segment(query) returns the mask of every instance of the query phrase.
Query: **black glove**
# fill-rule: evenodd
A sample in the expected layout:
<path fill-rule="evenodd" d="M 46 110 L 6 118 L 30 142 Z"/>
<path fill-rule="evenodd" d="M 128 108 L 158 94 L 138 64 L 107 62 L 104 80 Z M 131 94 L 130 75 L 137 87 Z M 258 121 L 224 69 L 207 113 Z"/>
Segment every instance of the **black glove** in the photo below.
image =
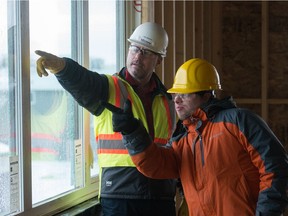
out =
<path fill-rule="evenodd" d="M 102 106 L 103 106 L 109 110 L 113 113 L 112 119 L 113 131 L 116 132 L 120 132 L 124 134 L 129 134 L 136 130 L 139 125 L 139 120 L 135 118 L 134 117 L 132 112 L 131 103 L 129 99 L 125 100 L 124 109 L 119 108 L 107 102 L 101 102 Z"/>

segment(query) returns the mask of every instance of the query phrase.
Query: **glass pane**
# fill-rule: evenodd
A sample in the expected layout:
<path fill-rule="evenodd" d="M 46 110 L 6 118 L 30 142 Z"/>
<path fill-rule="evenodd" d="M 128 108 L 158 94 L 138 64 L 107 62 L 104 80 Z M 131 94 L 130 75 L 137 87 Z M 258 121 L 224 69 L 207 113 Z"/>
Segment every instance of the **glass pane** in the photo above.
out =
<path fill-rule="evenodd" d="M 18 134 L 16 130 L 16 104 L 15 106 L 17 82 L 16 77 L 20 77 L 16 70 L 16 59 L 16 47 L 17 39 L 16 41 L 17 27 L 15 21 L 15 1 L 0 1 L 0 215 L 5 215 L 19 211 L 19 200 L 20 190 L 18 156 L 18 145 L 16 141 Z"/>
<path fill-rule="evenodd" d="M 111 0 L 107 1 L 101 0 L 94 0 L 89 2 L 89 55 L 90 59 L 89 60 L 90 70 L 95 71 L 99 73 L 110 74 L 114 74 L 116 71 L 116 6 L 116 0 Z M 93 151 L 94 159 L 94 165 L 91 171 L 91 176 L 98 175 L 99 172 L 97 160 L 97 149 L 95 141 L 93 122 L 93 117 L 91 114 L 91 127 L 90 140 Z"/>
<path fill-rule="evenodd" d="M 30 17 L 31 73 L 31 117 L 32 161 L 32 202 L 33 204 L 53 198 L 79 187 L 83 182 L 78 183 L 79 175 L 78 166 L 75 166 L 75 140 L 79 140 L 77 110 L 77 106 L 72 98 L 59 84 L 54 75 L 50 74 L 46 77 L 39 78 L 36 72 L 36 61 L 39 57 L 33 52 L 36 50 L 41 50 L 63 57 L 71 56 L 71 0 L 30 0 Z"/>

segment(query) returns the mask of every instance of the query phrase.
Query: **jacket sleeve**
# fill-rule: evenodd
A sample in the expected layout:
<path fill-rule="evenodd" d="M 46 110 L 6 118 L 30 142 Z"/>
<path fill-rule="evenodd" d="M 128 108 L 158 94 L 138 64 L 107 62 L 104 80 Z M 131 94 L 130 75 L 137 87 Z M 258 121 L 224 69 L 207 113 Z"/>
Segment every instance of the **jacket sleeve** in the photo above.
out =
<path fill-rule="evenodd" d="M 123 142 L 129 153 L 131 157 L 133 162 L 141 173 L 151 178 L 160 179 L 179 178 L 178 170 L 179 162 L 173 148 L 167 146 L 163 147 L 158 146 L 153 143 L 142 123 L 141 123 L 137 129 L 130 134 L 126 135 L 123 134 Z"/>
<path fill-rule="evenodd" d="M 66 64 L 65 68 L 60 72 L 55 75 L 62 87 L 69 92 L 78 103 L 81 106 L 85 108 L 90 112 L 95 115 L 100 115 L 104 108 L 100 104 L 100 100 L 106 101 L 108 96 L 109 87 L 108 82 L 106 75 L 101 75 L 95 72 L 90 71 L 80 65 L 76 62 L 69 58 L 65 58 Z"/>
<path fill-rule="evenodd" d="M 284 212 L 288 202 L 287 198 L 288 172 L 288 163 L 287 154 L 284 148 L 272 131 L 264 121 L 264 120 L 252 113 L 244 111 L 239 117 L 244 134 L 253 148 L 248 149 L 253 164 L 258 168 L 260 176 L 260 184 L 259 186 L 260 190 L 256 210 L 256 215 L 280 216 Z"/>

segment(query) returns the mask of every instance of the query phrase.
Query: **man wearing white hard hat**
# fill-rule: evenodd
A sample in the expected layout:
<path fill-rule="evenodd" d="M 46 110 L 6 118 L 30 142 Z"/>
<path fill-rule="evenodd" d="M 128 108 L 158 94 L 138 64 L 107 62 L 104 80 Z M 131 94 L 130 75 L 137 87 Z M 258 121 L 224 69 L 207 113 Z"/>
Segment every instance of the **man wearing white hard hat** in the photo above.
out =
<path fill-rule="evenodd" d="M 35 51 L 40 57 L 37 61 L 37 72 L 40 77 L 48 75 L 47 70 L 54 74 L 60 83 L 75 99 L 79 104 L 95 115 L 95 132 L 100 170 L 99 176 L 100 180 L 99 191 L 99 196 L 104 216 L 175 216 L 175 205 L 176 179 L 156 180 L 145 176 L 137 170 L 122 142 L 122 134 L 113 131 L 112 118 L 112 113 L 104 108 L 103 103 L 110 103 L 120 108 L 124 108 L 124 103 L 128 98 L 132 103 L 132 109 L 134 116 L 141 119 L 152 140 L 160 146 L 165 146 L 175 127 L 175 113 L 172 98 L 155 73 L 155 69 L 166 55 L 166 51 L 168 44 L 168 36 L 163 27 L 156 23 L 146 22 L 137 27 L 128 40 L 130 44 L 125 67 L 119 72 L 113 75 L 101 74 L 90 71 L 69 58 L 61 58 L 49 53 L 41 51 Z"/>

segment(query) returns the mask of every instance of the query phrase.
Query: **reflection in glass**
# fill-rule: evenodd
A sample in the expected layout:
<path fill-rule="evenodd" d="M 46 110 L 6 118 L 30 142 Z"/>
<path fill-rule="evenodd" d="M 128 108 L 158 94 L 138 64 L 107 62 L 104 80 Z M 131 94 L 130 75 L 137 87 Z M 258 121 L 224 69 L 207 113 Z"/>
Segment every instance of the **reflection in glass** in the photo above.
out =
<path fill-rule="evenodd" d="M 76 184 L 77 176 L 75 173 L 75 140 L 79 139 L 78 127 L 77 108 L 73 99 L 60 85 L 52 73 L 47 77 L 38 77 L 35 66 L 38 56 L 33 52 L 36 50 L 42 50 L 56 55 L 69 57 L 71 52 L 71 9 L 72 5 L 70 0 L 30 0 L 30 36 L 31 40 L 30 44 L 31 48 L 31 120 L 32 182 L 32 202 L 33 204 L 48 200 L 53 199 L 74 189 L 81 185 Z"/>
<path fill-rule="evenodd" d="M 16 57 L 17 35 L 17 27 L 15 21 L 15 2 L 11 1 L 1 1 L 0 8 L 0 215 L 6 215 L 12 212 L 18 212 L 20 209 L 20 180 L 18 150 L 18 144 L 16 141 L 18 135 L 16 129 L 16 97 L 17 99 L 16 88 L 20 88 L 16 84 L 20 76 L 17 74 L 16 67 Z M 12 160 L 15 160 L 15 165 L 11 169 Z M 15 174 L 11 172 L 14 171 L 14 167 L 17 173 Z"/>
<path fill-rule="evenodd" d="M 114 74 L 116 71 L 116 6 L 116 0 L 104 1 L 106 0 L 94 0 L 89 2 L 89 60 L 90 70 L 105 74 Z M 90 141 L 93 153 L 94 158 L 94 162 L 93 167 L 91 170 L 91 177 L 99 175 L 99 169 L 97 155 L 97 146 L 95 141 L 94 126 L 94 122 L 92 114 L 90 117 L 91 126 L 90 135 Z"/>

